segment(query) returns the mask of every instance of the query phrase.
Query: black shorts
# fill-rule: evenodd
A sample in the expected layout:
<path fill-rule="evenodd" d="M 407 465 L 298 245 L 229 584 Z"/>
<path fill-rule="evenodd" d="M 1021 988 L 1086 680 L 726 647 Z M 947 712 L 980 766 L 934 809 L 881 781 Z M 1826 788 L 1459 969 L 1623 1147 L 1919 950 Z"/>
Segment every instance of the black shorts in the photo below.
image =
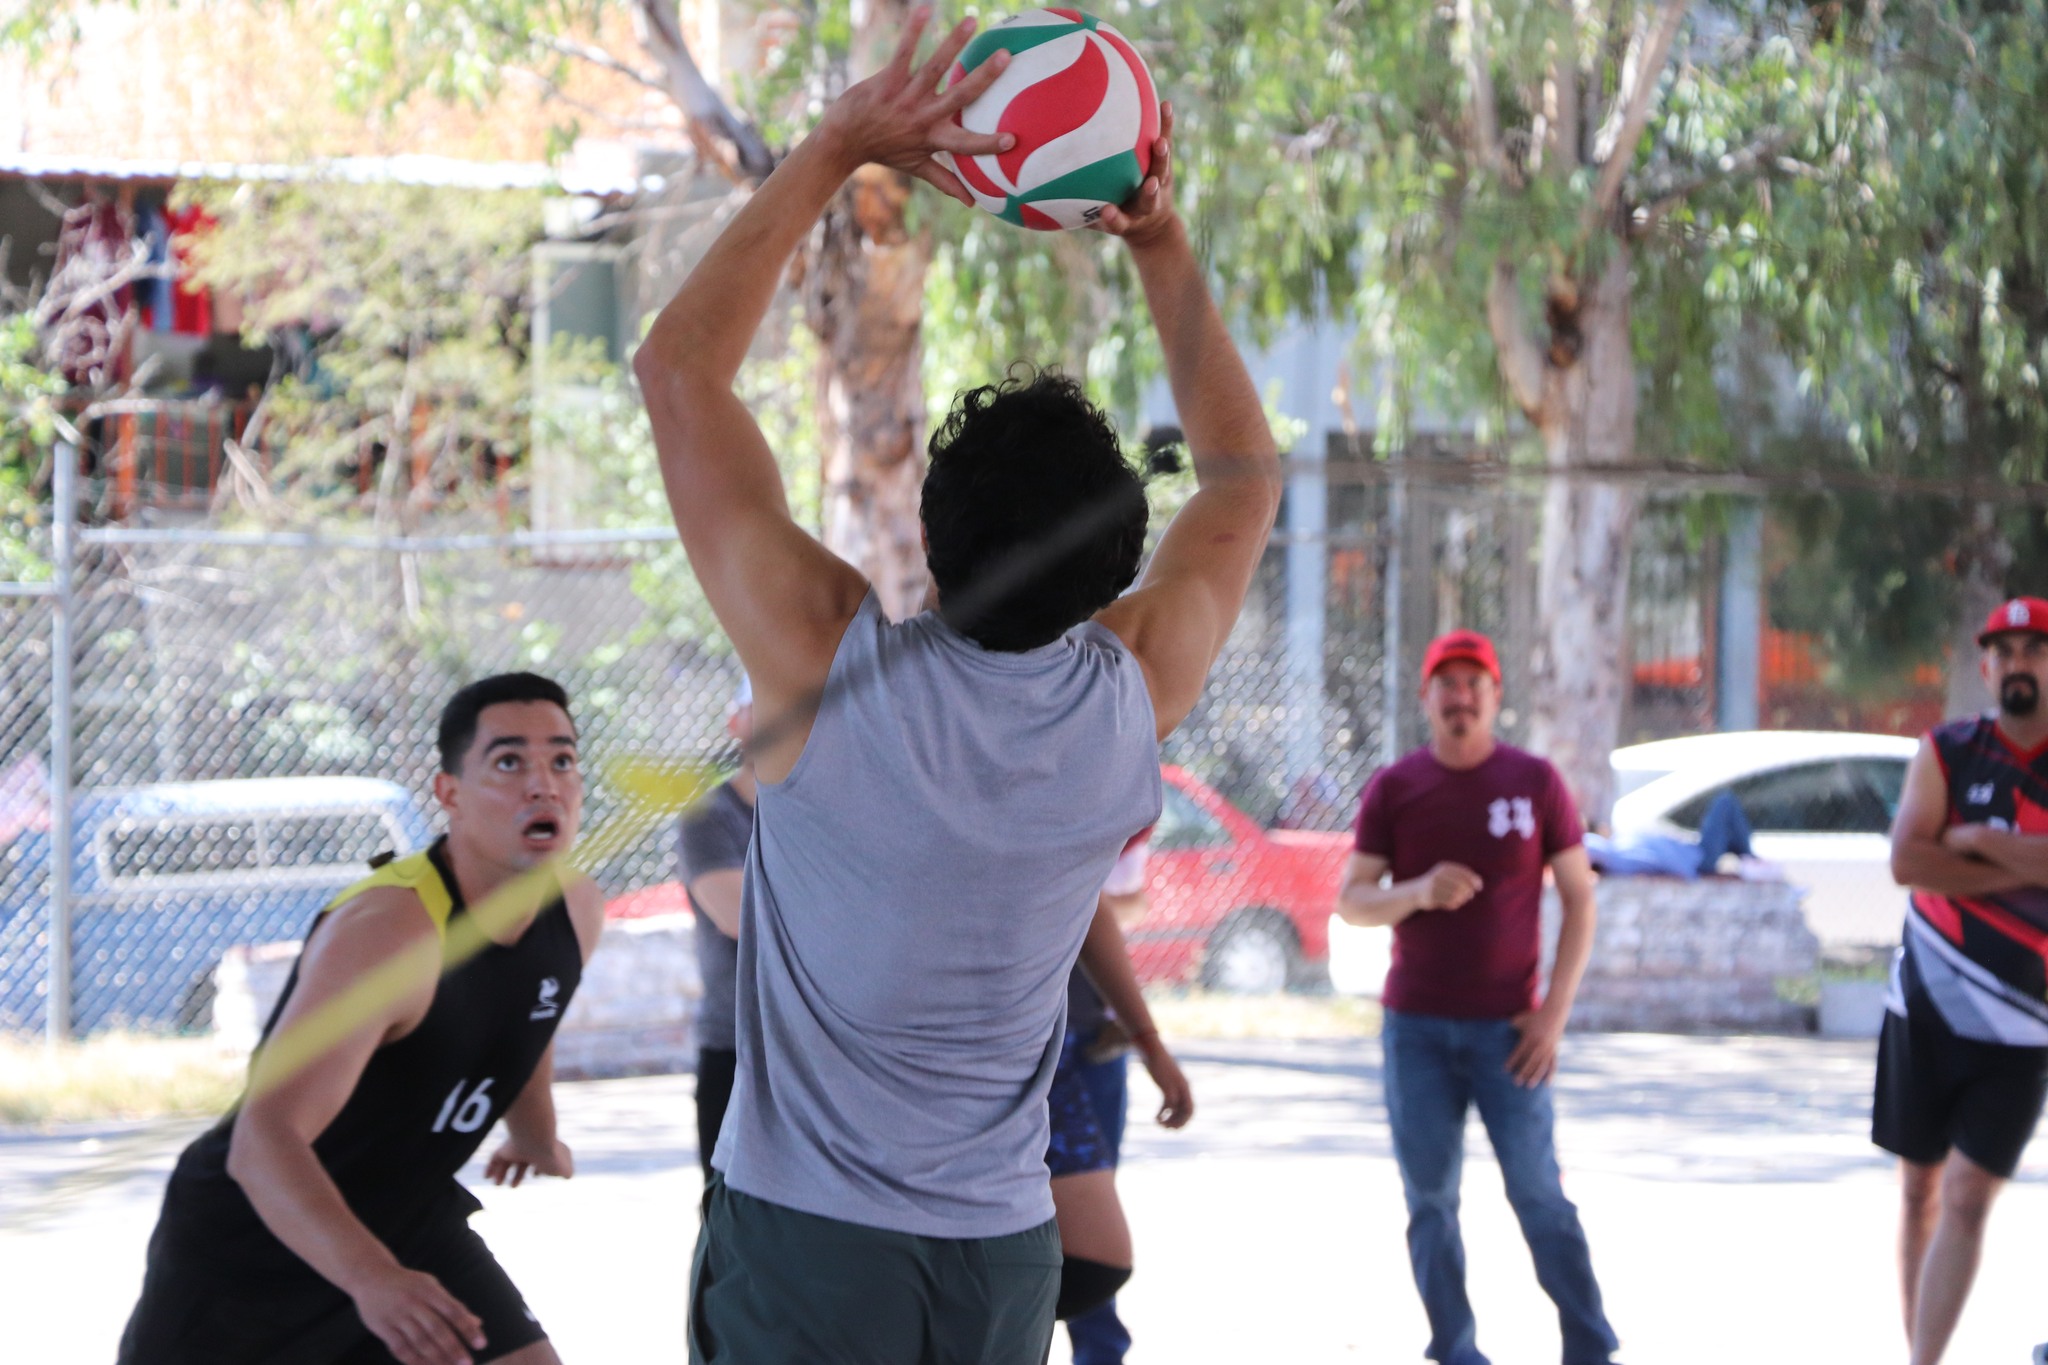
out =
<path fill-rule="evenodd" d="M 2021 1047 L 1981 1042 L 1954 1034 L 1929 1000 L 1915 996 L 1905 1017 L 1887 1012 L 1880 1038 L 1873 1111 L 1873 1141 L 1885 1150 L 1917 1164 L 1938 1164 L 1953 1148 L 1984 1169 L 2005 1179 L 2013 1176 L 2048 1098 L 2048 1048 Z"/>
<path fill-rule="evenodd" d="M 394 1358 L 363 1323 L 348 1296 L 279 1247 L 285 1265 L 243 1274 L 170 1237 L 161 1222 L 150 1244 L 142 1294 L 122 1337 L 118 1365 L 390 1365 Z M 487 1347 L 471 1355 L 478 1363 L 495 1360 L 546 1338 L 546 1334 L 481 1238 L 469 1226 L 459 1205 L 391 1248 L 404 1266 L 430 1274 L 482 1321 Z"/>
<path fill-rule="evenodd" d="M 737 1053 L 732 1049 L 703 1048 L 699 1051 L 696 1081 L 695 1109 L 700 1169 L 707 1189 L 712 1175 L 711 1161 L 736 1079 Z"/>

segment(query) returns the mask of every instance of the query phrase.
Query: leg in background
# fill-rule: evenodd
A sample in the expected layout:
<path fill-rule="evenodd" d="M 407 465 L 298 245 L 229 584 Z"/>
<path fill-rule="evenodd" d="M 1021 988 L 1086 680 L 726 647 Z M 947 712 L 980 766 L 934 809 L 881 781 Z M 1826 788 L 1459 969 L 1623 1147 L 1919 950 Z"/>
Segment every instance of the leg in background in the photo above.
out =
<path fill-rule="evenodd" d="M 1116 1300 L 1112 1298 L 1097 1308 L 1071 1317 L 1067 1322 L 1073 1365 L 1122 1365 L 1133 1341 L 1117 1311 Z M 1077 1070 L 1112 1152 L 1119 1155 L 1128 1104 L 1128 1056 L 1120 1055 L 1103 1062 L 1083 1062 Z"/>
<path fill-rule="evenodd" d="M 1510 1023 L 1489 1021 L 1474 1027 L 1484 1031 L 1484 1041 L 1476 1046 L 1472 1093 L 1501 1167 L 1506 1193 L 1529 1247 L 1540 1284 L 1558 1308 L 1565 1365 L 1606 1365 L 1619 1343 L 1605 1315 L 1578 1209 L 1564 1193 L 1555 1151 L 1553 1091 L 1549 1083 L 1529 1088 L 1516 1083 L 1505 1065 L 1519 1035 Z"/>
<path fill-rule="evenodd" d="M 2007 1181 L 1973 1162 L 1960 1151 L 1953 1151 L 1942 1167 L 1939 1195 L 1939 1216 L 1932 1239 L 1928 1243 L 1917 1292 L 1911 1360 L 1913 1365 L 1936 1365 L 1941 1360 L 1959 1320 L 1978 1267 L 1989 1209 Z"/>
<path fill-rule="evenodd" d="M 1901 1219 L 1898 1248 L 1903 1316 L 1906 1336 L 1910 1344 L 1914 1334 L 1920 1279 L 1926 1263 L 1927 1252 L 1939 1220 L 1942 1162 L 1922 1163 L 1902 1159 L 1899 1163 L 1902 1197 Z"/>
<path fill-rule="evenodd" d="M 1470 1101 L 1468 1079 L 1457 1041 L 1457 1021 L 1387 1011 L 1382 1027 L 1383 1077 L 1394 1147 L 1409 1215 L 1407 1235 L 1411 1264 L 1433 1335 L 1425 1354 L 1442 1365 L 1487 1365 L 1476 1343 L 1476 1322 L 1467 1293 L 1459 1211 L 1465 1117 Z"/>

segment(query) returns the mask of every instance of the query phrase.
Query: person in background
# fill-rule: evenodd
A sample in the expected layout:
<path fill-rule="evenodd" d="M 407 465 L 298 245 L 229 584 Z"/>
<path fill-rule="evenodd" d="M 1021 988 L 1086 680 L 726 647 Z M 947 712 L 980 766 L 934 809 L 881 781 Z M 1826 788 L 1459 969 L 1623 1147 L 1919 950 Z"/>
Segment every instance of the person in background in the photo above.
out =
<path fill-rule="evenodd" d="M 1909 766 L 1892 834 L 1892 873 L 1912 893 L 1880 1039 L 1873 1108 L 1873 1141 L 1900 1160 L 1903 1201 L 1899 1247 L 1902 1305 L 1913 1365 L 1934 1365 L 1943 1358 L 1976 1274 L 1989 1208 L 2016 1170 L 2048 1096 L 2048 713 L 2041 705 L 2043 680 L 2048 677 L 2048 600 L 2020 597 L 1995 609 L 1979 634 L 1980 670 L 1998 709 L 1945 724 L 1928 733 Z"/>
<path fill-rule="evenodd" d="M 678 835 L 678 867 L 695 920 L 694 943 L 703 990 L 698 1018 L 699 1046 L 695 1102 L 700 1168 L 708 1185 L 711 1159 L 733 1086 L 737 1058 L 734 1029 L 735 981 L 742 886 L 747 850 L 752 836 L 756 791 L 754 771 L 747 749 L 752 734 L 753 702 L 750 682 L 743 676 L 728 709 L 727 732 L 740 745 L 741 759 L 738 771 L 683 814 Z"/>
<path fill-rule="evenodd" d="M 468 1220 L 482 1205 L 455 1177 L 502 1119 L 503 1141 L 487 1162 L 485 1179 L 517 1187 L 528 1175 L 570 1177 L 574 1158 L 558 1137 L 552 1091 L 554 1035 L 603 928 L 603 896 L 588 878 L 557 868 L 579 835 L 584 781 L 566 693 L 547 678 L 522 672 L 485 678 L 458 691 L 441 713 L 435 791 L 448 831 L 417 854 L 372 860 L 373 872 L 334 898 L 313 923 L 251 1064 L 249 1089 L 231 1112 L 180 1154 L 149 1247 L 143 1289 L 120 1343 L 121 1365 L 328 1365 L 397 1359 L 403 1365 L 560 1365 L 546 1332 Z M 272 1044 L 336 1019 L 336 1010 L 353 1011 L 332 1041 L 297 1065 L 275 1061 Z"/>
<path fill-rule="evenodd" d="M 1143 919 L 1149 904 L 1146 888 L 1149 830 L 1132 839 L 1104 884 L 1094 921 L 1069 981 L 1066 1030 L 1049 1097 L 1052 1137 L 1047 1159 L 1063 1251 L 1063 1277 L 1058 1313 L 1067 1323 L 1074 1365 L 1122 1365 L 1132 1337 L 1116 1312 L 1115 1293 L 1129 1277 L 1134 1258 L 1131 1235 L 1114 1182 L 1128 1106 L 1127 1054 L 1135 1046 L 1162 1095 L 1159 1122 L 1178 1129 L 1193 1115 L 1192 1097 L 1183 1074 L 1161 1041 L 1139 989 L 1124 940 L 1124 931 Z"/>
<path fill-rule="evenodd" d="M 1551 1080 L 1576 991 L 1590 955 L 1595 920 L 1594 883 L 1578 813 L 1560 774 L 1549 762 L 1496 740 L 1502 676 L 1494 646 L 1478 632 L 1456 630 L 1433 641 L 1425 654 L 1422 695 L 1430 743 L 1375 774 L 1363 794 L 1336 912 L 1350 924 L 1394 926 L 1392 960 L 1383 997 L 1384 1082 L 1395 1152 L 1407 1202 L 1409 1256 L 1432 1332 L 1426 1355 L 1442 1365 L 1485 1365 L 1465 1284 L 1465 1258 L 1458 1217 L 1464 1127 L 1468 1110 L 1476 1106 L 1499 1161 L 1507 1195 L 1533 1256 L 1538 1280 L 1559 1311 L 1565 1365 L 1607 1365 L 1618 1343 L 1604 1312 L 1578 1210 L 1563 1192 L 1555 1150 Z M 1546 867 L 1554 877 L 1564 911 L 1551 982 L 1539 1001 L 1540 905 Z"/>

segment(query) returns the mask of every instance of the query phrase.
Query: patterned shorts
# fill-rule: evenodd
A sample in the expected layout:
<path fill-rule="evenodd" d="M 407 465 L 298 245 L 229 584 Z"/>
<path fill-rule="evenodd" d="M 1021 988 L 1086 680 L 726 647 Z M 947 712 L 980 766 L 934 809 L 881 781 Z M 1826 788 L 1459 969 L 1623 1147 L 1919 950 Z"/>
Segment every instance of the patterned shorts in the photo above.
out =
<path fill-rule="evenodd" d="M 1057 1177 L 1113 1168 L 1116 1164 L 1114 1152 L 1099 1121 L 1087 1090 L 1078 1073 L 1081 1055 L 1091 1035 L 1071 1031 L 1066 1033 L 1048 1098 L 1051 1138 L 1046 1160 L 1052 1176 Z"/>

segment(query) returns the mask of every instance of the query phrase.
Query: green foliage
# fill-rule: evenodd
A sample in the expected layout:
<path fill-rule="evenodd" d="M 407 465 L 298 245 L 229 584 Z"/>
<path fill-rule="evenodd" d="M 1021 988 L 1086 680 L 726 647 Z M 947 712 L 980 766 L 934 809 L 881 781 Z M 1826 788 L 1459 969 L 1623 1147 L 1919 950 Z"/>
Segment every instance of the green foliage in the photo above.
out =
<path fill-rule="evenodd" d="M 422 462 L 441 506 L 460 506 L 478 490 L 480 472 L 526 451 L 532 380 L 526 363 L 532 244 L 540 233 L 540 195 L 522 191 L 477 193 L 423 187 L 307 181 L 208 187 L 199 192 L 221 225 L 194 250 L 203 280 L 249 300 L 244 339 L 298 358 L 266 391 L 265 418 L 288 452 L 277 473 L 292 508 L 336 514 L 353 507 L 372 451 L 386 455 L 374 488 L 387 511 L 412 490 L 412 464 Z"/>
<path fill-rule="evenodd" d="M 57 416 L 54 401 L 64 390 L 63 379 L 37 365 L 38 344 L 31 315 L 25 314 L 0 315 L 0 581 L 43 581 L 51 575 L 42 553 L 46 516 L 44 501 L 47 494 L 46 457 L 57 435 Z"/>
<path fill-rule="evenodd" d="M 1802 378 L 1838 414 L 1859 460 L 1897 472 L 1949 471 L 2014 478 L 2041 477 L 2048 455 L 2048 193 L 2048 3 L 1912 0 L 1885 9 L 1883 24 L 1861 35 L 1873 57 L 1842 147 L 1868 192 L 1809 204 L 1815 227 L 1798 259 L 1802 283 L 1820 297 L 1780 319 L 1806 364 Z"/>
<path fill-rule="evenodd" d="M 1537 0 L 1474 5 L 1476 35 L 1460 29 L 1451 7 L 1428 0 L 1374 0 L 1342 5 L 1195 0 L 1145 11 L 1148 56 L 1183 112 L 1180 150 L 1192 216 L 1228 290 L 1232 315 L 1271 322 L 1324 305 L 1357 318 L 1368 354 L 1387 363 L 1392 381 L 1377 425 L 1394 434 L 1415 407 L 1476 415 L 1482 440 L 1507 431 L 1506 412 L 1485 312 L 1485 291 L 1496 260 L 1513 263 L 1525 284 L 1525 316 L 1542 317 L 1539 293 L 1557 278 L 1589 282 L 1625 221 L 1635 258 L 1633 320 L 1651 455 L 1732 455 L 1716 380 L 1732 323 L 1758 294 L 1774 286 L 1769 196 L 1757 188 L 1825 164 L 1832 134 L 1822 112 L 1846 80 L 1837 52 L 1794 9 L 1695 9 L 1660 80 L 1657 106 L 1623 181 L 1620 218 L 1594 216 L 1596 122 L 1614 102 L 1629 34 L 1652 18 L 1653 5 L 1563 6 Z M 1590 94 L 1578 155 L 1545 143 L 1554 91 L 1562 81 Z M 1490 80 L 1501 155 L 1489 159 L 1475 138 L 1474 68 Z"/>
<path fill-rule="evenodd" d="M 586 38 L 627 17 L 631 7 L 606 0 L 435 0 L 431 3 L 385 0 L 341 0 L 334 7 L 329 46 L 344 107 L 361 110 L 393 107 L 417 92 L 483 107 L 503 89 L 509 68 L 520 68 L 560 82 L 573 62 L 548 41 L 571 33 Z"/>
<path fill-rule="evenodd" d="M 2048 157 L 2048 4 L 2043 1 L 1910 0 L 1886 7 L 1853 35 L 1867 79 L 1834 111 L 1847 177 L 1868 189 L 1853 195 L 1824 194 L 1803 183 L 1779 200 L 1780 216 L 1801 226 L 1778 243 L 1785 290 L 1765 300 L 1805 393 L 1833 416 L 1843 436 L 1801 445 L 1791 459 L 1925 481 L 1969 479 L 1983 489 L 2048 473 Z M 1973 504 L 1951 497 L 1844 496 L 1826 507 L 1799 506 L 1797 557 L 1772 594 L 1773 617 L 1820 635 L 1854 680 L 1879 682 L 1938 659 L 1958 608 L 1957 567 L 1970 559 L 2003 565 L 2007 590 L 2035 591 L 2048 573 L 2041 549 L 2048 534 L 2039 507 L 1993 497 L 1987 526 L 1973 523 Z"/>
<path fill-rule="evenodd" d="M 671 515 L 656 459 L 645 406 L 620 373 L 614 372 L 579 390 L 574 402 L 549 403 L 542 409 L 549 440 L 562 442 L 589 476 L 594 496 L 590 509 L 596 527 L 635 529 L 668 524 Z M 739 372 L 737 392 L 754 413 L 781 468 L 793 517 L 814 531 L 821 530 L 823 500 L 821 443 L 811 399 L 811 379 L 816 367 L 816 344 L 800 326 L 793 315 L 778 321 Z M 720 655 L 730 650 L 678 541 L 648 548 L 632 567 L 632 589 L 648 608 L 648 620 L 633 643 L 664 636 Z"/>

